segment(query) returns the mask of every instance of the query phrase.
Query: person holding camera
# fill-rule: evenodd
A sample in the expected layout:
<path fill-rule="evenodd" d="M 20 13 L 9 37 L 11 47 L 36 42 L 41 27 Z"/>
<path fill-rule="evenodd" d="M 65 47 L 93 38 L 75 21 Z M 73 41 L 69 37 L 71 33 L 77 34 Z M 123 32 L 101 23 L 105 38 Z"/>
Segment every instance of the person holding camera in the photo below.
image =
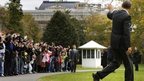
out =
<path fill-rule="evenodd" d="M 4 76 L 4 64 L 5 52 L 5 44 L 3 42 L 1 36 L 0 38 L 0 76 Z"/>

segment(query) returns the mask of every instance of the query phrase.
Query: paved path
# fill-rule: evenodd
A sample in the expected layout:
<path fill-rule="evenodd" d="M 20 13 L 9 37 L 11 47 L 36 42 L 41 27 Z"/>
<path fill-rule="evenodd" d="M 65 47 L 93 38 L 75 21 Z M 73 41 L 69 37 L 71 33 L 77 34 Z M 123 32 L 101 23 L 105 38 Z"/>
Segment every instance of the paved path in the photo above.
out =
<path fill-rule="evenodd" d="M 43 73 L 29 74 L 19 75 L 15 76 L 1 77 L 0 76 L 0 81 L 37 81 L 40 77 L 54 75 L 59 74 L 63 74 L 63 72 L 58 72 L 60 73 Z"/>
<path fill-rule="evenodd" d="M 15 76 L 1 77 L 0 76 L 0 81 L 37 81 L 40 77 L 54 75 L 58 74 L 71 73 L 69 72 L 58 72 L 54 73 L 43 73 L 29 74 L 19 75 Z M 93 71 L 95 70 L 79 70 L 76 72 L 84 72 Z"/>

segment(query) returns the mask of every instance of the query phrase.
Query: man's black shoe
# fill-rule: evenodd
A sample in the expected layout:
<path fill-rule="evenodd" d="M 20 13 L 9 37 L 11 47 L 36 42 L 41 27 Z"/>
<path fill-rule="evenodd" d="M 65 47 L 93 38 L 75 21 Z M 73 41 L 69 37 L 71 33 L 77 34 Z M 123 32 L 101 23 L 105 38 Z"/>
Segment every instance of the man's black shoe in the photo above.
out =
<path fill-rule="evenodd" d="M 94 73 L 92 74 L 93 80 L 94 81 L 100 81 L 99 77 L 95 74 Z"/>

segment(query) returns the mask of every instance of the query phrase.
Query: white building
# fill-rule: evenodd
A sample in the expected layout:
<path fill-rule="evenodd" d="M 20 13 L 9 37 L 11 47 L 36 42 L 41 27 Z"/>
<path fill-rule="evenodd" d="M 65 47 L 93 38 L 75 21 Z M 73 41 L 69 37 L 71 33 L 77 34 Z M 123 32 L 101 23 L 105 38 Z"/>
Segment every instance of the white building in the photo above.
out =
<path fill-rule="evenodd" d="M 99 44 L 94 41 L 91 41 L 79 47 L 81 49 L 82 57 L 82 67 L 98 68 L 99 68 L 103 67 L 101 65 L 101 51 L 102 49 L 106 49 L 107 48 Z"/>
<path fill-rule="evenodd" d="M 35 21 L 37 21 L 39 23 L 40 27 L 44 28 L 45 26 L 46 28 L 46 25 L 53 15 L 55 13 L 56 9 L 49 9 L 47 10 L 25 10 L 24 12 L 25 14 L 28 13 L 32 14 L 33 18 L 34 16 Z M 86 17 L 91 15 L 91 11 L 87 9 L 68 9 L 72 12 L 69 14 L 73 17 L 74 17 L 79 20 L 84 20 Z M 65 11 L 65 9 L 60 9 L 61 11 Z M 94 12 L 93 10 L 93 13 L 97 13 L 96 9 Z"/>
<path fill-rule="evenodd" d="M 98 13 L 104 13 L 103 11 L 99 11 L 97 7 L 89 8 L 89 6 L 87 6 L 87 3 L 76 1 L 43 1 L 43 2 L 40 6 L 40 7 L 35 10 L 24 10 L 24 14 L 28 13 L 32 14 L 33 18 L 34 16 L 35 21 L 37 21 L 39 23 L 40 27 L 45 28 L 48 22 L 51 18 L 55 12 L 55 11 L 59 10 L 63 11 L 70 10 L 70 15 L 73 17 L 77 18 L 78 20 L 82 20 L 86 17 L 93 14 Z"/>
<path fill-rule="evenodd" d="M 91 3 L 97 3 L 95 4 L 103 2 L 107 2 L 111 3 L 112 2 L 122 1 L 124 0 L 83 0 L 88 2 Z"/>
<path fill-rule="evenodd" d="M 55 12 L 55 11 L 59 10 L 63 11 L 70 10 L 70 14 L 71 16 L 77 18 L 75 19 L 82 20 L 86 18 L 86 17 L 91 15 L 93 14 L 100 13 L 105 14 L 108 12 L 106 11 L 105 10 L 105 4 L 108 4 L 105 2 L 109 2 L 112 0 L 99 0 L 93 1 L 96 3 L 90 3 L 75 1 L 66 1 L 60 0 L 62 1 L 43 1 L 43 2 L 38 9 L 37 7 L 36 10 L 24 10 L 24 14 L 28 13 L 32 14 L 33 18 L 34 16 L 35 21 L 37 21 L 39 23 L 40 27 L 45 28 L 48 22 L 51 18 Z M 113 4 L 114 3 L 119 0 L 113 0 Z M 94 0 L 87 0 L 91 2 Z"/>

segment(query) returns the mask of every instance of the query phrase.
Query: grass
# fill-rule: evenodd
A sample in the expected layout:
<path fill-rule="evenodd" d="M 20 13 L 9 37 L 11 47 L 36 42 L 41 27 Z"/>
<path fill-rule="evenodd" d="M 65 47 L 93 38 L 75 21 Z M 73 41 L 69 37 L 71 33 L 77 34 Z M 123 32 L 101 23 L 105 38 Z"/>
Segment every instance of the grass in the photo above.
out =
<path fill-rule="evenodd" d="M 46 76 L 39 79 L 38 81 L 93 81 L 91 75 L 91 74 L 95 72 L 83 72 L 81 73 L 73 73 L 61 74 L 50 76 Z M 102 80 L 100 81 L 124 81 L 124 69 L 122 65 L 118 70 L 115 71 L 115 73 L 112 73 Z M 144 71 L 144 65 L 140 65 L 140 69 L 137 73 L 135 70 L 134 74 L 135 72 L 135 80 L 133 81 L 144 81 L 144 75 L 143 77 Z M 82 69 L 81 67 L 80 69 Z M 86 69 L 85 67 L 84 69 Z M 89 71 L 89 68 L 88 69 Z"/>
<path fill-rule="evenodd" d="M 90 68 L 82 67 L 82 65 L 77 65 L 77 70 L 95 70 L 97 68 Z"/>

